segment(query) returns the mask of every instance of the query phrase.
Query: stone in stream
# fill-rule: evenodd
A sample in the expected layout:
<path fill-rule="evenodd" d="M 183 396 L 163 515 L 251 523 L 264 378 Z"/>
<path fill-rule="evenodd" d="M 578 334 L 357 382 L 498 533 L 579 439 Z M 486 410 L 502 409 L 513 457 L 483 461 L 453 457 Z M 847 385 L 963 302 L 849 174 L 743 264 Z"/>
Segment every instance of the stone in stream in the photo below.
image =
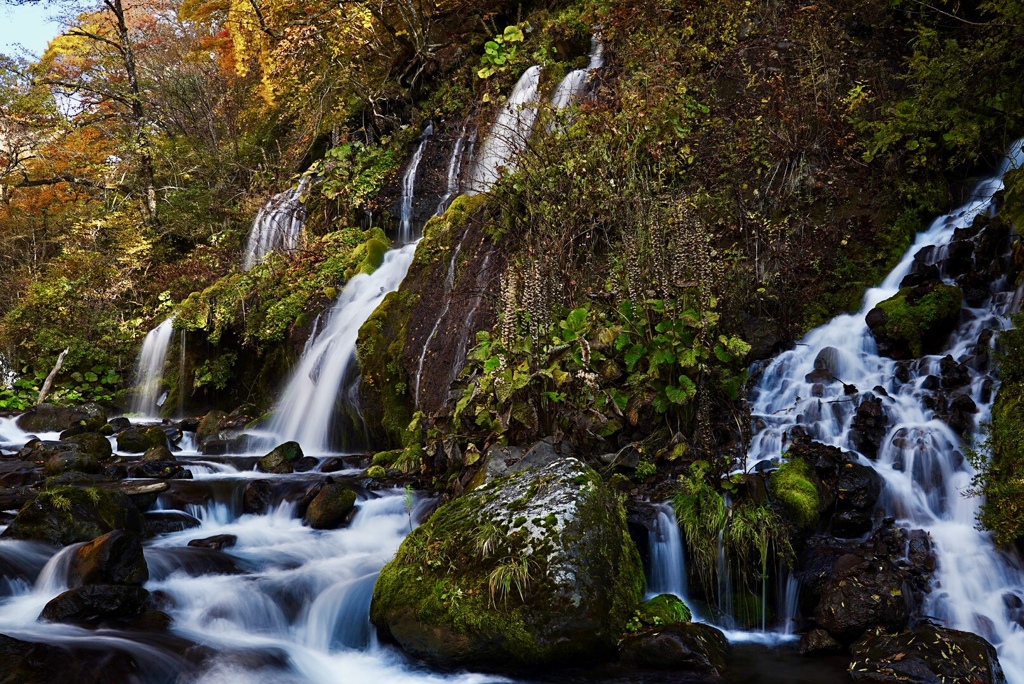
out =
<path fill-rule="evenodd" d="M 838 559 L 833 568 L 832 576 L 822 587 L 820 600 L 813 614 L 817 623 L 839 641 L 848 643 L 857 639 L 869 628 L 880 627 L 890 630 L 904 629 L 910 617 L 911 588 L 906 580 L 905 574 L 892 562 L 883 558 L 864 558 L 851 553 Z"/>
<path fill-rule="evenodd" d="M 160 445 L 152 446 L 145 452 L 141 460 L 144 462 L 174 462 L 177 460 L 164 443 Z"/>
<path fill-rule="evenodd" d="M 21 509 L 16 517 L 2 534 L 2 538 L 46 541 L 62 546 L 78 542 L 89 541 L 116 529 L 121 529 L 133 535 L 142 535 L 145 531 L 143 519 L 129 497 L 122 492 L 96 487 L 57 486 L 41 492 Z"/>
<path fill-rule="evenodd" d="M 287 474 L 293 472 L 295 462 L 303 458 L 303 454 L 300 445 L 295 441 L 282 444 L 277 447 L 258 461 L 256 467 L 260 472 L 278 474 Z"/>
<path fill-rule="evenodd" d="M 21 430 L 29 433 L 52 432 L 61 432 L 74 427 L 88 431 L 97 430 L 107 422 L 105 410 L 100 405 L 93 403 L 86 404 L 76 407 L 59 407 L 52 404 L 44 403 L 29 409 L 15 420 L 17 425 Z"/>
<path fill-rule="evenodd" d="M 951 682 L 975 684 L 1004 684 L 1006 679 L 1000 665 L 995 648 L 986 640 L 974 634 L 945 628 L 926 623 L 896 634 L 888 634 L 881 630 L 872 630 L 850 648 L 852 660 L 848 669 L 853 681 L 859 683 L 905 682 L 911 684 L 931 684 L 937 682 Z"/>
<path fill-rule="evenodd" d="M 438 666 L 496 669 L 607 660 L 615 653 L 616 644 L 643 593 L 644 581 L 639 555 L 628 533 L 625 512 L 616 494 L 606 487 L 597 473 L 575 459 L 565 458 L 541 468 L 530 468 L 499 478 L 440 507 L 428 521 L 413 531 L 404 541 L 395 559 L 382 570 L 374 590 L 370 616 L 383 638 L 397 642 L 407 653 Z"/>
<path fill-rule="evenodd" d="M 97 584 L 126 585 L 143 585 L 149 578 L 149 571 L 139 538 L 130 535 L 120 530 L 115 530 L 83 545 L 75 550 L 68 570 L 68 587 L 73 588 Z"/>
<path fill-rule="evenodd" d="M 146 524 L 153 535 L 167 534 L 200 527 L 202 523 L 196 518 L 186 513 L 179 511 L 151 511 L 144 514 Z"/>
<path fill-rule="evenodd" d="M 221 550 L 225 548 L 233 547 L 237 542 L 237 536 L 228 534 L 221 534 L 202 539 L 197 539 L 189 541 L 188 546 L 195 548 L 200 548 L 216 550 Z"/>
<path fill-rule="evenodd" d="M 322 487 L 310 503 L 305 512 L 304 519 L 311 528 L 320 530 L 335 529 L 346 525 L 351 521 L 357 499 L 356 493 L 342 485 L 331 482 Z"/>
<path fill-rule="evenodd" d="M 95 584 L 69 590 L 59 595 L 46 604 L 38 618 L 43 621 L 88 625 L 94 625 L 105 622 L 130 620 L 140 617 L 146 609 L 149 592 L 140 586 L 99 584 Z"/>
<path fill-rule="evenodd" d="M 70 647 L 38 642 L 25 642 L 0 634 L 0 681 L 4 684 L 53 684 L 57 682 L 125 682 L 136 681 L 141 666 L 128 653 L 107 647 L 91 648 Z"/>
<path fill-rule="evenodd" d="M 117 435 L 117 450 L 126 453 L 143 453 L 152 447 L 167 445 L 167 437 L 163 430 L 157 426 L 148 427 L 133 427 L 123 431 Z"/>
<path fill-rule="evenodd" d="M 710 625 L 695 623 L 678 623 L 660 627 L 655 627 L 624 637 L 620 644 L 620 659 L 623 663 L 643 669 L 670 670 L 689 676 L 717 679 L 724 674 L 727 663 L 728 644 L 723 633 Z"/>
<path fill-rule="evenodd" d="M 263 480 L 254 480 L 246 484 L 243 494 L 243 513 L 249 514 L 261 515 L 267 511 L 273 499 L 273 489 L 269 481 Z"/>

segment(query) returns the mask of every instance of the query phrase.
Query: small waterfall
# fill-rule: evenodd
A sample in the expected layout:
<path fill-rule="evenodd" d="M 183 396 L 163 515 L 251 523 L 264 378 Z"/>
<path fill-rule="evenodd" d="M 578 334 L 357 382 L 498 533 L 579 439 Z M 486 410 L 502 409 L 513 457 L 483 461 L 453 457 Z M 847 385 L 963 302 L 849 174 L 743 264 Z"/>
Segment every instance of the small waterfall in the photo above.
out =
<path fill-rule="evenodd" d="M 648 584 L 648 595 L 653 596 L 664 594 L 672 594 L 685 601 L 687 588 L 685 558 L 682 539 L 674 510 L 669 502 L 657 505 L 658 514 L 653 528 L 649 533 L 650 565 Z"/>
<path fill-rule="evenodd" d="M 432 122 L 428 122 L 422 134 L 420 142 L 409 163 L 402 179 L 401 212 L 399 239 L 400 244 L 407 244 L 413 240 L 413 218 L 415 191 L 418 169 L 428 142 L 434 131 Z"/>
<path fill-rule="evenodd" d="M 540 66 L 532 66 L 524 72 L 504 105 L 483 144 L 471 174 L 467 189 L 472 194 L 487 192 L 499 178 L 503 169 L 512 170 L 516 168 L 516 157 L 523 152 L 537 117 L 539 80 L 541 71 Z"/>
<path fill-rule="evenodd" d="M 295 251 L 299 245 L 299 241 L 306 218 L 306 211 L 302 200 L 309 183 L 309 177 L 303 177 L 298 186 L 275 195 L 261 207 L 254 222 L 248 238 L 243 264 L 244 270 L 249 270 L 263 260 L 270 252 L 275 251 L 287 254 Z"/>
<path fill-rule="evenodd" d="M 462 160 L 466 138 L 465 128 L 454 145 L 447 169 L 447 181 L 445 194 L 440 201 L 435 212 L 435 216 L 441 216 L 447 209 L 452 200 L 459 193 L 461 185 L 460 182 L 461 176 Z"/>
<path fill-rule="evenodd" d="M 177 389 L 178 397 L 178 414 L 181 418 L 185 416 L 185 398 L 186 376 L 186 337 L 187 331 L 183 329 L 180 332 L 179 368 Z"/>
<path fill-rule="evenodd" d="M 836 376 L 862 390 L 878 387 L 890 425 L 875 461 L 860 455 L 861 462 L 874 468 L 886 482 L 882 499 L 886 515 L 894 516 L 905 530 L 923 529 L 931 536 L 937 561 L 932 590 L 926 599 L 925 612 L 951 628 L 980 633 L 995 644 L 1008 681 L 1024 682 L 1024 630 L 1009 617 L 1004 602 L 1011 596 L 1024 598 L 1024 569 L 1016 556 L 996 549 L 989 534 L 975 527 L 980 498 L 967 496 L 975 470 L 961 455 L 961 438 L 934 413 L 925 384 L 929 376 L 939 374 L 939 360 L 948 352 L 958 363 L 976 352 L 985 332 L 1005 329 L 1016 302 L 1012 284 L 1003 279 L 991 284 L 989 301 L 978 307 L 966 307 L 943 353 L 906 365 L 902 380 L 896 378 L 897 362 L 878 354 L 875 341 L 865 321 L 867 313 L 880 302 L 896 294 L 903 279 L 911 270 L 915 255 L 927 248 L 940 255 L 951 242 L 957 229 L 969 228 L 977 216 L 994 212 L 993 195 L 1003 188 L 1002 177 L 1009 170 L 1024 165 L 1023 140 L 1016 142 L 995 176 L 979 184 L 966 204 L 931 223 L 881 285 L 866 292 L 860 312 L 841 316 L 809 333 L 793 350 L 781 354 L 767 367 L 752 395 L 752 412 L 757 430 L 747 456 L 747 469 L 764 460 L 778 462 L 789 430 L 800 424 L 820 442 L 856 451 L 850 435 L 856 403 L 844 395 L 843 383 L 813 386 L 806 378 L 823 349 L 837 362 Z M 965 392 L 976 405 L 975 426 L 989 418 L 992 396 L 984 388 L 998 379 L 971 367 Z M 846 409 L 836 401 L 849 401 Z"/>
<path fill-rule="evenodd" d="M 553 107 L 557 110 L 563 109 L 579 98 L 586 90 L 590 75 L 595 71 L 603 67 L 604 63 L 603 55 L 604 49 L 600 33 L 592 36 L 592 44 L 587 67 L 570 72 L 559 84 L 554 92 L 551 100 Z"/>
<path fill-rule="evenodd" d="M 157 416 L 164 399 L 162 382 L 164 367 L 173 330 L 174 319 L 173 315 L 147 334 L 144 339 L 136 370 L 136 385 L 130 407 L 131 412 L 146 416 Z"/>
<path fill-rule="evenodd" d="M 353 368 L 359 330 L 388 293 L 398 290 L 411 264 L 418 241 L 387 252 L 381 265 L 373 274 L 358 274 L 346 284 L 315 337 L 309 340 L 296 369 L 278 402 L 271 429 L 282 441 L 297 440 L 307 454 L 328 452 L 331 448 L 331 440 L 338 401 L 348 374 Z"/>
<path fill-rule="evenodd" d="M 780 593 L 783 598 L 781 606 L 782 608 L 781 625 L 783 634 L 788 635 L 794 635 L 798 626 L 797 620 L 799 616 L 799 599 L 801 586 L 800 582 L 793 573 L 790 571 L 785 574 L 785 582 Z"/>

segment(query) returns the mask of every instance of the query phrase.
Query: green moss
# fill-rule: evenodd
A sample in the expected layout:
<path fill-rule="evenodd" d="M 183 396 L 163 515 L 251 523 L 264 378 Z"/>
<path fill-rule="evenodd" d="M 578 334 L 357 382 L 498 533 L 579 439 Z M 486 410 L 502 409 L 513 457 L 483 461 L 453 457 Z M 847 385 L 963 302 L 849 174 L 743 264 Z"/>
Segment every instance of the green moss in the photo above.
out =
<path fill-rule="evenodd" d="M 366 472 L 367 477 L 377 480 L 381 480 L 386 478 L 386 471 L 384 467 L 380 465 L 372 465 Z"/>
<path fill-rule="evenodd" d="M 72 543 L 88 541 L 115 529 L 121 529 L 137 534 L 142 533 L 142 521 L 136 509 L 127 496 L 118 491 L 89 487 L 57 486 L 45 490 L 25 505 L 3 535 L 8 538 L 41 540 L 64 546 Z"/>
<path fill-rule="evenodd" d="M 811 466 L 804 459 L 796 458 L 787 461 L 776 471 L 772 475 L 770 481 L 770 491 L 775 501 L 779 504 L 790 519 L 802 528 L 811 529 L 817 526 L 819 518 L 820 498 L 815 475 Z"/>
<path fill-rule="evenodd" d="M 928 337 L 947 326 L 958 317 L 962 305 L 963 295 L 959 288 L 952 285 L 940 284 L 933 290 L 915 299 L 911 288 L 902 289 L 897 295 L 880 303 L 878 307 L 886 316 L 884 327 L 884 334 L 891 339 L 905 342 L 912 356 L 921 356 Z"/>
<path fill-rule="evenodd" d="M 642 603 L 638 607 L 636 614 L 637 621 L 641 627 L 661 626 L 680 623 L 685 623 L 691 621 L 692 617 L 691 611 L 682 600 L 672 594 L 662 594 Z"/>

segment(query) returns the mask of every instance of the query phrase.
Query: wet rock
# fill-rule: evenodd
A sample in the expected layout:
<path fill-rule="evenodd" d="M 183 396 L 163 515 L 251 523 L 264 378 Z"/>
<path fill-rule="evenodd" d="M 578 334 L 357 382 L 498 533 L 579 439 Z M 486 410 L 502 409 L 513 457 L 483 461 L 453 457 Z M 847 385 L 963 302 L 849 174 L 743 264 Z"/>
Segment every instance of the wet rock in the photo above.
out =
<path fill-rule="evenodd" d="M 229 415 L 223 411 L 215 410 L 205 415 L 196 428 L 196 441 L 201 450 L 206 440 L 217 433 Z"/>
<path fill-rule="evenodd" d="M 129 477 L 138 478 L 171 479 L 192 479 L 192 473 L 182 464 L 176 461 L 167 462 L 161 461 L 150 461 L 129 465 L 126 470 Z"/>
<path fill-rule="evenodd" d="M 919 264 L 916 259 L 911 271 L 906 275 L 900 283 L 900 289 L 904 288 L 915 287 L 929 283 L 939 282 L 941 278 L 940 270 L 936 264 Z"/>
<path fill-rule="evenodd" d="M 537 666 L 604 659 L 613 653 L 624 623 L 631 617 L 643 591 L 643 573 L 638 553 L 628 533 L 625 512 L 616 494 L 608 489 L 596 472 L 574 459 L 563 458 L 545 467 L 525 469 L 493 481 L 442 506 L 404 541 L 395 559 L 383 569 L 375 586 L 370 617 L 384 639 L 395 641 L 409 654 L 439 666 L 497 668 Z M 434 589 L 440 581 L 462 597 L 457 603 L 443 599 Z M 456 559 L 460 572 L 452 574 L 432 560 L 441 557 Z M 495 574 L 508 578 L 507 590 L 490 591 Z M 484 555 L 470 550 L 471 538 L 494 551 Z M 524 566 L 533 578 L 527 586 L 521 578 Z M 501 605 L 501 619 L 495 619 L 494 601 Z"/>
<path fill-rule="evenodd" d="M 936 566 L 936 559 L 931 539 L 928 533 L 924 530 L 914 530 L 909 533 L 908 560 L 912 565 L 924 572 L 928 573 L 933 572 Z"/>
<path fill-rule="evenodd" d="M 143 514 L 145 521 L 151 533 L 156 535 L 173 533 L 200 527 L 202 523 L 197 518 L 180 511 L 154 511 Z"/>
<path fill-rule="evenodd" d="M 836 485 L 836 510 L 833 516 L 833 530 L 837 535 L 850 537 L 859 536 L 869 531 L 872 526 L 872 518 L 875 505 L 884 485 L 883 479 L 871 468 L 855 462 L 846 462 L 841 466 Z"/>
<path fill-rule="evenodd" d="M 220 550 L 232 547 L 237 543 L 237 536 L 228 534 L 221 534 L 202 539 L 191 540 L 188 544 L 189 547 L 210 549 L 215 550 Z"/>
<path fill-rule="evenodd" d="M 966 386 L 970 383 L 970 373 L 967 367 L 959 363 L 950 355 L 946 355 L 940 360 L 941 384 L 942 387 L 949 390 L 955 389 Z"/>
<path fill-rule="evenodd" d="M 177 460 L 165 444 L 160 444 L 162 445 L 153 446 L 146 450 L 141 460 L 144 462 L 174 462 Z"/>
<path fill-rule="evenodd" d="M 844 647 L 825 630 L 820 628 L 815 628 L 801 635 L 799 651 L 803 655 L 815 653 L 832 653 L 844 651 Z"/>
<path fill-rule="evenodd" d="M 120 530 L 115 530 L 76 549 L 69 567 L 68 582 L 69 589 L 95 584 L 142 585 L 150 578 L 148 568 L 139 538 L 127 534 Z"/>
<path fill-rule="evenodd" d="M 201 420 L 197 418 L 182 418 L 178 424 L 179 428 L 184 432 L 189 432 L 196 433 L 200 426 Z"/>
<path fill-rule="evenodd" d="M 947 421 L 951 428 L 962 435 L 967 435 L 974 431 L 975 424 L 974 415 L 978 413 L 978 408 L 976 404 L 969 394 L 965 393 L 954 396 L 949 405 L 949 415 Z"/>
<path fill-rule="evenodd" d="M 716 679 L 722 677 L 726 670 L 728 645 L 722 632 L 710 625 L 694 623 L 684 623 L 649 629 L 623 638 L 620 644 L 620 660 L 634 667 L 658 670 L 671 670 L 678 673 Z"/>
<path fill-rule="evenodd" d="M 285 474 L 293 472 L 294 463 L 304 457 L 300 445 L 296 442 L 287 442 L 277 447 L 258 461 L 256 467 L 260 472 L 279 474 Z"/>
<path fill-rule="evenodd" d="M 253 480 L 246 485 L 243 494 L 243 512 L 247 514 L 264 514 L 268 509 L 272 502 L 273 496 L 273 490 L 271 484 L 265 480 Z"/>
<path fill-rule="evenodd" d="M 21 641 L 0 634 L 0 681 L 4 684 L 39 684 L 103 682 L 131 682 L 137 679 L 141 667 L 129 654 L 106 646 L 99 648 L 71 648 L 43 643 Z"/>
<path fill-rule="evenodd" d="M 161 428 L 156 426 L 149 427 L 133 427 L 123 431 L 117 435 L 117 451 L 127 453 L 144 453 L 152 447 L 167 445 L 167 437 Z"/>
<path fill-rule="evenodd" d="M 884 559 L 866 559 L 849 553 L 837 560 L 832 577 L 822 588 L 820 601 L 814 613 L 817 623 L 839 641 L 848 643 L 857 639 L 869 628 L 880 627 L 892 631 L 905 629 L 910 616 L 908 601 L 911 589 L 903 574 L 892 562 Z"/>
<path fill-rule="evenodd" d="M 855 449 L 869 458 L 877 458 L 879 448 L 887 432 L 888 418 L 885 413 L 881 399 L 869 394 L 858 406 L 852 424 L 849 434 L 850 442 Z"/>
<path fill-rule="evenodd" d="M 302 457 L 294 462 L 293 467 L 294 472 L 308 472 L 314 470 L 319 464 L 319 459 L 312 457 Z"/>
<path fill-rule="evenodd" d="M 952 285 L 932 283 L 901 289 L 897 295 L 880 303 L 866 314 L 866 322 L 876 341 L 879 354 L 898 360 L 936 353 L 944 347 L 946 340 L 959 321 L 963 296 L 958 287 Z"/>
<path fill-rule="evenodd" d="M 80 451 L 77 445 L 69 443 L 40 442 L 33 456 L 45 458 L 44 471 L 47 475 L 54 476 L 71 472 L 97 474 L 103 469 L 99 459 L 93 454 Z"/>
<path fill-rule="evenodd" d="M 343 459 L 338 457 L 333 457 L 325 460 L 320 468 L 320 472 L 325 473 L 333 473 L 347 469 L 348 467 Z"/>
<path fill-rule="evenodd" d="M 347 525 L 351 520 L 354 514 L 357 497 L 356 493 L 340 484 L 331 483 L 324 485 L 310 503 L 304 515 L 305 522 L 314 529 L 335 529 Z"/>
<path fill-rule="evenodd" d="M 839 372 L 840 357 L 839 352 L 835 347 L 824 347 L 816 356 L 813 363 L 814 367 L 813 371 L 805 376 L 806 383 L 819 383 L 825 385 L 830 384 L 838 380 L 837 376 Z"/>
<path fill-rule="evenodd" d="M 139 617 L 146 608 L 149 592 L 138 586 L 96 584 L 69 590 L 59 595 L 46 604 L 38 618 L 43 621 L 87 625 L 95 625 L 102 622 L 130 620 Z"/>
<path fill-rule="evenodd" d="M 75 445 L 79 452 L 87 455 L 99 461 L 109 458 L 112 454 L 112 448 L 109 440 L 104 436 L 94 432 L 86 432 L 80 434 L 60 439 L 61 441 Z"/>
<path fill-rule="evenodd" d="M 16 419 L 16 423 L 19 428 L 28 433 L 61 432 L 73 427 L 77 427 L 89 431 L 96 431 L 107 422 L 105 410 L 99 404 L 91 403 L 76 407 L 59 407 L 52 404 L 44 403 L 28 410 Z"/>
<path fill-rule="evenodd" d="M 942 270 L 946 276 L 953 278 L 967 274 L 972 270 L 973 264 L 974 245 L 972 241 L 968 240 L 952 240 L 947 247 L 947 255 L 942 264 Z"/>
<path fill-rule="evenodd" d="M 923 380 L 921 384 L 922 389 L 933 391 L 940 389 L 941 385 L 941 379 L 935 375 L 928 375 Z"/>
<path fill-rule="evenodd" d="M 931 684 L 937 682 L 961 682 L 973 684 L 1001 684 L 1006 682 L 994 647 L 983 638 L 973 634 L 922 623 L 913 629 L 891 635 L 878 630 L 873 631 L 851 647 L 850 675 L 855 682 L 908 682 L 914 684 Z"/>
<path fill-rule="evenodd" d="M 142 535 L 145 531 L 142 517 L 128 496 L 121 492 L 100 488 L 54 487 L 40 493 L 22 508 L 15 519 L 0 536 L 15 539 L 32 539 L 49 542 L 61 546 L 77 542 L 89 541 L 116 529 L 123 530 L 132 535 Z"/>
<path fill-rule="evenodd" d="M 111 419 L 107 424 L 116 432 L 122 431 L 131 427 L 131 421 L 126 417 L 119 416 Z"/>

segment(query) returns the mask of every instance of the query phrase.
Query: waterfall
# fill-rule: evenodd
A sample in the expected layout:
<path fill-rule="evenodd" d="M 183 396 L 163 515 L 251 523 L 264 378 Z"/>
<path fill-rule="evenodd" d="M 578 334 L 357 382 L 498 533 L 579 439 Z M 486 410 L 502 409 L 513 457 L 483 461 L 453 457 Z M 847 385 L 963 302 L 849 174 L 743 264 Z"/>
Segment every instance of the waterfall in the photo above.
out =
<path fill-rule="evenodd" d="M 879 355 L 865 317 L 876 304 L 896 294 L 920 250 L 935 246 L 931 262 L 945 254 L 956 230 L 969 227 L 977 215 L 994 212 L 993 195 L 1003 187 L 1003 174 L 1024 164 L 1023 141 L 1016 142 L 994 177 L 981 182 L 965 205 L 938 219 L 922 234 L 880 286 L 867 291 L 859 313 L 840 316 L 809 333 L 794 349 L 778 356 L 765 371 L 752 395 L 752 411 L 757 429 L 747 456 L 748 469 L 764 460 L 778 462 L 789 430 L 800 423 L 819 442 L 855 451 L 850 435 L 856 398 L 845 397 L 843 383 L 814 385 L 806 379 L 823 349 L 835 362 L 834 375 L 864 391 L 877 387 L 890 424 L 875 461 L 859 455 L 861 462 L 874 468 L 886 482 L 882 499 L 886 515 L 896 517 L 901 528 L 925 530 L 932 538 L 937 561 L 932 590 L 926 599 L 925 612 L 954 629 L 981 633 L 996 645 L 1008 681 L 1024 681 L 1024 631 L 1010 619 L 1003 601 L 1009 596 L 1024 597 L 1024 572 L 1018 558 L 995 548 L 990 534 L 975 527 L 980 498 L 966 496 L 975 471 L 961 455 L 961 438 L 929 407 L 928 376 L 939 375 L 940 358 L 948 353 L 958 362 L 989 343 L 979 339 L 983 332 L 1004 329 L 1014 306 L 1013 284 L 1001 279 L 991 285 L 989 300 L 982 306 L 966 308 L 943 353 L 901 366 L 902 379 L 896 379 L 897 362 Z M 976 404 L 975 426 L 989 418 L 993 393 L 984 390 L 997 379 L 971 368 L 966 393 Z"/>
<path fill-rule="evenodd" d="M 163 404 L 163 392 L 162 381 L 164 367 L 173 330 L 174 319 L 173 315 L 147 334 L 144 339 L 136 369 L 136 385 L 130 407 L 131 412 L 147 416 L 157 416 L 159 407 Z"/>
<path fill-rule="evenodd" d="M 451 201 L 459 192 L 461 186 L 460 181 L 461 177 L 462 159 L 466 138 L 465 130 L 463 129 L 453 148 L 447 170 L 447 176 L 446 191 L 439 203 L 434 216 L 441 216 L 447 209 Z"/>
<path fill-rule="evenodd" d="M 687 588 L 685 560 L 682 539 L 674 510 L 669 502 L 657 505 L 658 514 L 653 528 L 649 533 L 650 567 L 648 581 L 648 595 L 652 597 L 662 594 L 672 594 L 685 601 Z"/>
<path fill-rule="evenodd" d="M 429 139 L 433 134 L 433 125 L 429 121 L 422 134 L 420 142 L 410 160 L 402 179 L 401 212 L 399 236 L 399 244 L 406 244 L 413 240 L 413 217 L 416 181 L 419 166 Z"/>
<path fill-rule="evenodd" d="M 501 175 L 502 168 L 510 171 L 516 169 L 516 158 L 524 150 L 537 116 L 539 79 L 541 70 L 539 66 L 532 66 L 524 72 L 501 110 L 481 148 L 479 156 L 473 168 L 467 189 L 472 194 L 488 191 Z"/>
<path fill-rule="evenodd" d="M 387 252 L 381 266 L 371 274 L 358 274 L 349 281 L 339 295 L 315 337 L 309 340 L 300 360 L 276 406 L 276 414 L 270 429 L 283 441 L 298 441 L 306 453 L 324 453 L 330 450 L 337 403 L 348 374 L 353 367 L 359 330 L 388 293 L 397 290 L 411 265 L 417 241 Z"/>
<path fill-rule="evenodd" d="M 185 417 L 185 398 L 186 376 L 186 337 L 187 331 L 183 329 L 180 332 L 179 368 L 177 392 L 178 394 L 178 413 L 180 417 Z"/>
<path fill-rule="evenodd" d="M 595 71 L 603 67 L 604 63 L 603 54 L 603 44 L 599 33 L 592 36 L 592 44 L 587 67 L 570 72 L 558 85 L 551 99 L 553 107 L 557 110 L 563 109 L 580 97 L 587 87 L 590 75 Z"/>
<path fill-rule="evenodd" d="M 299 245 L 299 241 L 306 218 L 306 211 L 302 200 L 309 183 L 309 176 L 302 178 L 298 186 L 275 195 L 262 206 L 255 219 L 248 238 L 243 264 L 243 269 L 248 270 L 260 263 L 270 252 L 275 251 L 288 254 L 295 251 Z"/>

